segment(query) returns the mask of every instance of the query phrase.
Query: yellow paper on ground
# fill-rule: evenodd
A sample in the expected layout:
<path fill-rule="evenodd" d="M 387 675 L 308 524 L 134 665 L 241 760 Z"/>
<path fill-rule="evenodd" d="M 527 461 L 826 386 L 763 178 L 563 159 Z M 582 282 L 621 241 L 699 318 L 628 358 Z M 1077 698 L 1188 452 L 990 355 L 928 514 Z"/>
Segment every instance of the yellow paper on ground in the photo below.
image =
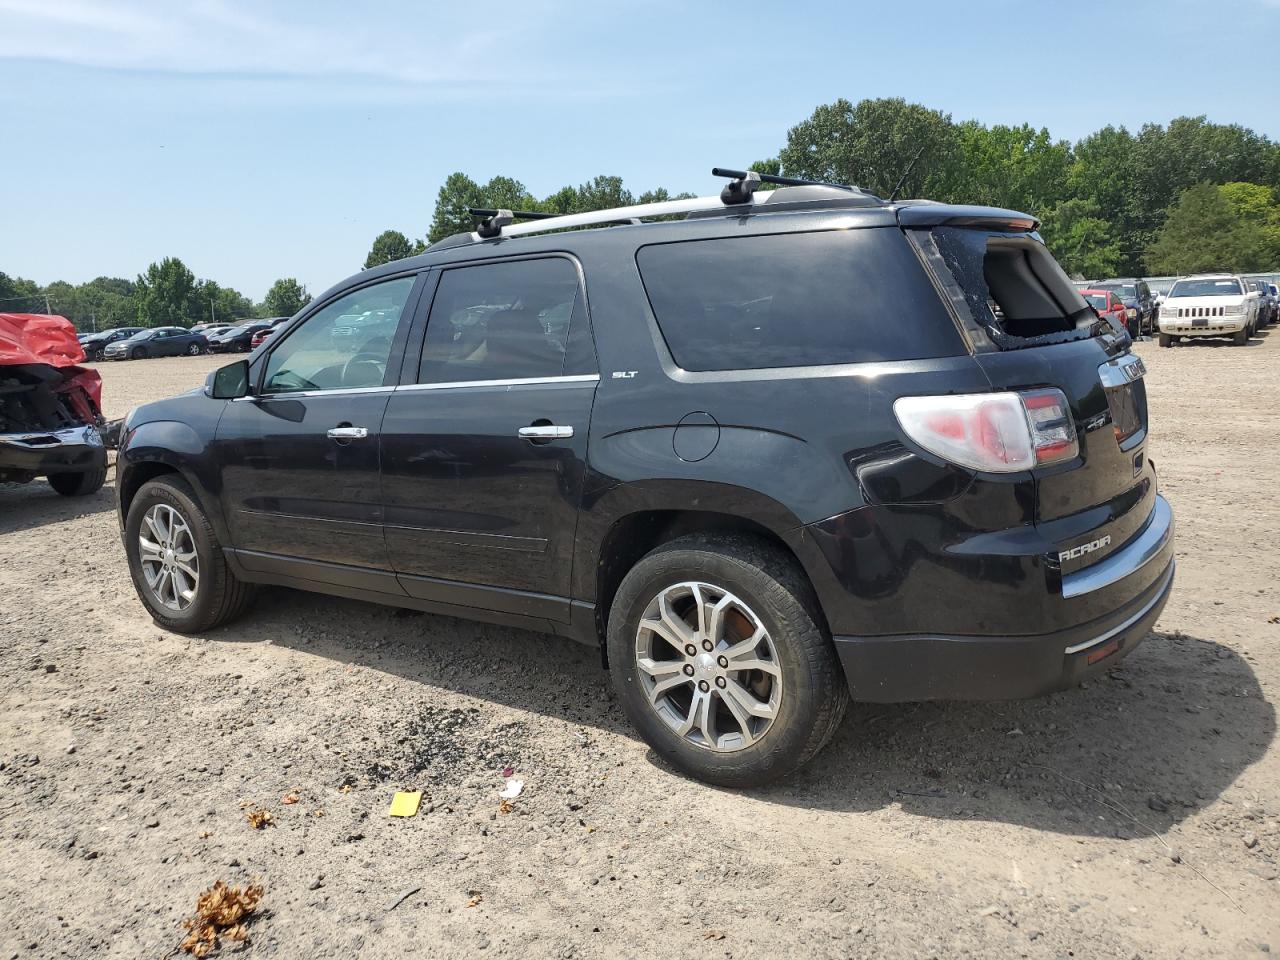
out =
<path fill-rule="evenodd" d="M 396 792 L 387 815 L 394 817 L 414 817 L 418 811 L 422 796 L 422 791 L 415 792 Z"/>

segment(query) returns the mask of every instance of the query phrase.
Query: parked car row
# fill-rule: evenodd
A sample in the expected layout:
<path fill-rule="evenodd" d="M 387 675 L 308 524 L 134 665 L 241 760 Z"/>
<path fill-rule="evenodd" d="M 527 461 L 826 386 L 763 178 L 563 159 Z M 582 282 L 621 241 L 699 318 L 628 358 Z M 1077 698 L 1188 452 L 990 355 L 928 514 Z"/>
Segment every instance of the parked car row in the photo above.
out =
<path fill-rule="evenodd" d="M 1235 345 L 1245 345 L 1254 334 L 1280 319 L 1280 289 L 1271 277 L 1221 273 L 1172 278 L 1123 278 L 1100 281 L 1075 281 L 1080 293 L 1102 317 L 1126 327 L 1133 339 L 1149 334 L 1157 334 L 1161 346 L 1168 347 L 1177 339 L 1188 337 L 1230 337 Z"/>
<path fill-rule="evenodd" d="M 238 324 L 200 323 L 187 328 L 173 326 L 153 327 L 125 326 L 89 333 L 83 333 L 76 336 L 88 361 L 112 360 L 212 353 L 248 352 L 286 321 L 288 316 L 258 319 Z"/>

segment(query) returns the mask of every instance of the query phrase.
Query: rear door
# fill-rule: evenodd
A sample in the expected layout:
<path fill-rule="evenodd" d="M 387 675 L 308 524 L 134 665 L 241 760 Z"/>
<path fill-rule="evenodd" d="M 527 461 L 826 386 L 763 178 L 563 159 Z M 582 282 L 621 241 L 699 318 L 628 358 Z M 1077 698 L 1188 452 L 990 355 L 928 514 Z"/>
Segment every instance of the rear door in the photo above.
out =
<path fill-rule="evenodd" d="M 290 329 L 266 356 L 254 395 L 229 402 L 217 429 L 217 454 L 221 466 L 223 507 L 234 545 L 246 566 L 254 569 L 396 593 L 401 593 L 390 571 L 383 535 L 379 483 L 379 430 L 399 368 L 418 279 L 411 275 L 364 286 L 327 302 Z M 400 319 L 396 335 L 352 344 L 344 351 L 335 350 L 330 339 L 335 319 L 358 306 L 392 309 Z"/>
<path fill-rule="evenodd" d="M 415 597 L 567 622 L 573 545 L 585 470 L 589 421 L 598 378 L 579 264 L 565 256 L 545 256 L 447 268 L 440 273 L 416 364 L 406 363 L 403 381 L 390 399 L 381 433 L 382 495 L 389 557 L 405 591 Z"/>

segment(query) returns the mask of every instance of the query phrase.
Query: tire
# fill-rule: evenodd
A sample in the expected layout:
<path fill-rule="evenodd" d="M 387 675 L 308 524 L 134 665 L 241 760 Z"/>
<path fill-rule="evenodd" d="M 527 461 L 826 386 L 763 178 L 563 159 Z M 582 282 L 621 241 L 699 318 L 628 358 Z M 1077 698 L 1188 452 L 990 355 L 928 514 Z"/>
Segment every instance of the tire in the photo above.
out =
<path fill-rule="evenodd" d="M 181 633 L 199 633 L 221 626 L 242 614 L 253 598 L 254 587 L 237 579 L 227 563 L 215 533 L 189 485 L 177 475 L 165 475 L 142 485 L 130 505 L 125 525 L 125 545 L 130 571 L 138 596 L 154 621 L 166 629 Z M 152 589 L 144 572 L 139 539 L 148 512 L 157 507 L 175 511 L 187 531 L 175 539 L 175 560 L 180 559 L 184 547 L 195 555 L 194 570 L 197 576 L 192 598 L 178 610 L 165 605 Z M 157 575 L 161 573 L 154 562 L 147 566 Z M 181 604 L 177 589 L 173 591 L 174 599 Z M 149 538 L 154 536 L 154 528 L 148 527 Z M 191 583 L 184 573 L 183 584 Z"/>
<path fill-rule="evenodd" d="M 201 351 L 198 343 L 191 343 L 185 352 L 190 356 L 198 356 Z"/>
<path fill-rule="evenodd" d="M 1173 339 L 1170 335 L 1162 333 L 1159 336 L 1159 347 L 1166 348 L 1172 347 Z"/>
<path fill-rule="evenodd" d="M 849 701 L 848 687 L 810 585 L 791 557 L 766 542 L 749 537 L 693 535 L 663 545 L 643 557 L 623 579 L 611 604 L 607 638 L 611 676 L 627 716 L 654 751 L 685 774 L 716 785 L 735 788 L 759 786 L 787 775 L 812 758 L 830 739 L 842 720 Z M 727 596 L 738 603 L 717 618 L 724 628 L 712 653 L 705 655 L 697 636 L 692 659 L 652 631 L 641 632 L 641 621 L 664 593 L 688 588 L 696 584 L 707 608 Z M 741 657 L 759 665 L 770 664 L 772 675 L 755 669 L 717 671 L 714 651 L 742 645 L 741 637 L 755 634 L 743 605 L 768 634 Z M 677 670 L 668 668 L 660 674 L 676 682 L 671 693 L 658 696 L 667 718 L 651 703 L 646 684 L 652 689 L 656 672 L 641 671 L 639 647 L 647 643 L 662 656 L 644 658 L 660 668 L 665 664 L 685 664 Z M 730 712 L 730 698 L 742 709 L 740 700 L 718 692 L 729 684 L 750 694 L 756 707 L 767 707 L 771 715 L 745 717 L 751 733 Z M 683 734 L 671 725 L 691 714 L 699 696 L 716 710 L 716 718 Z M 681 680 L 696 664 L 717 686 L 703 679 Z M 673 607 L 684 601 L 696 609 L 696 602 L 689 596 L 671 601 Z M 718 749 L 705 745 L 708 727 Z"/>
<path fill-rule="evenodd" d="M 1250 333 L 1248 329 L 1243 329 L 1232 336 L 1231 343 L 1234 346 L 1246 346 L 1250 338 Z"/>
<path fill-rule="evenodd" d="M 105 483 L 107 469 L 104 463 L 102 467 L 87 471 L 75 473 L 62 473 L 49 475 L 47 479 L 50 485 L 56 492 L 65 497 L 76 497 L 87 496 L 97 492 Z"/>
<path fill-rule="evenodd" d="M 146 359 L 147 355 L 147 351 L 143 348 L 139 347 L 132 350 L 129 357 L 132 360 Z"/>

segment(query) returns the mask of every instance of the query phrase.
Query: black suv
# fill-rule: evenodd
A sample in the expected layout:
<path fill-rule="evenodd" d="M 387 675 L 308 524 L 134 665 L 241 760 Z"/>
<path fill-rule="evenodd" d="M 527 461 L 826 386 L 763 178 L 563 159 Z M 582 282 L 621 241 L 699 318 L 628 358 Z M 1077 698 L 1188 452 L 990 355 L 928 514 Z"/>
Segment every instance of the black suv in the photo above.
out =
<path fill-rule="evenodd" d="M 1147 409 L 1142 367 L 1123 332 L 1098 319 L 1035 236 L 1032 217 L 998 209 L 883 200 L 849 187 L 793 186 L 753 195 L 756 179 L 743 177 L 721 195 L 515 224 L 508 210 L 418 256 L 365 271 L 329 290 L 253 355 L 212 373 L 204 390 L 140 407 L 127 418 L 119 452 L 119 514 L 133 581 L 152 618 L 170 630 L 203 632 L 242 612 L 256 584 L 281 585 L 539 630 L 600 646 L 627 714 L 652 747 L 682 770 L 721 785 L 751 785 L 785 774 L 815 754 L 837 728 L 849 700 L 1021 699 L 1070 686 L 1133 650 L 1161 613 L 1174 579 L 1172 516 L 1145 452 Z M 334 330 L 365 314 L 396 318 L 392 328 L 370 323 L 366 341 L 335 347 Z"/>

